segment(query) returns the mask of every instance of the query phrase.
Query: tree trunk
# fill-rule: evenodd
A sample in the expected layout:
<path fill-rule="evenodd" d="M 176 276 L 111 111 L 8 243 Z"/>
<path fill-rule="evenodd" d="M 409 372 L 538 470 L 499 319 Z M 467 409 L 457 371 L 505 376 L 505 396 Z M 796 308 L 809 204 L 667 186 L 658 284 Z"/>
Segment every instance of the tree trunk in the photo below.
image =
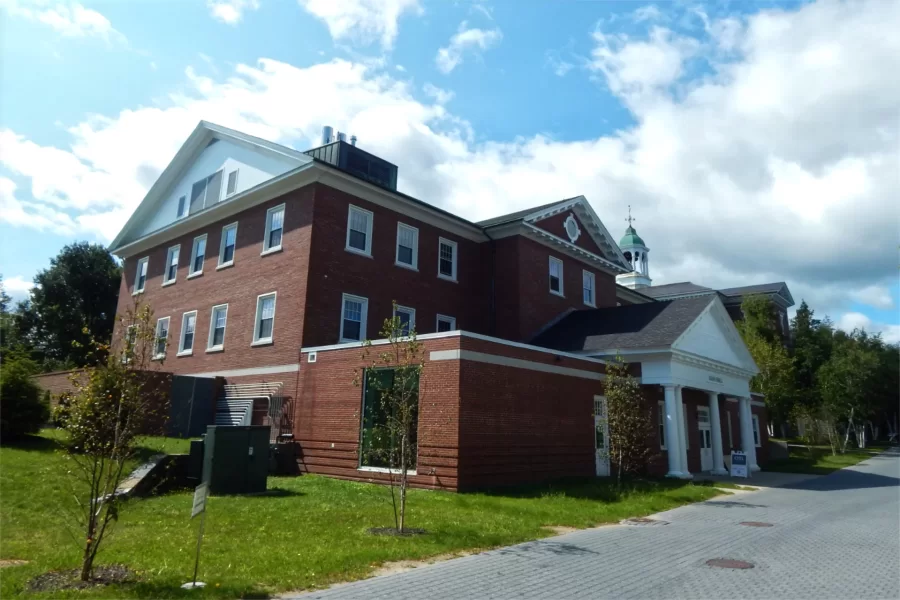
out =
<path fill-rule="evenodd" d="M 401 534 L 404 530 L 405 522 L 406 494 L 408 481 L 407 478 L 407 438 L 404 434 L 401 438 L 401 454 L 400 459 L 401 463 L 400 482 L 400 500 L 399 519 L 398 530 Z"/>
<path fill-rule="evenodd" d="M 850 433 L 854 426 L 853 421 L 853 417 L 855 408 L 851 408 L 850 414 L 848 418 L 848 423 L 846 432 L 845 437 L 841 451 L 842 454 L 846 452 L 846 448 L 849 441 Z"/>

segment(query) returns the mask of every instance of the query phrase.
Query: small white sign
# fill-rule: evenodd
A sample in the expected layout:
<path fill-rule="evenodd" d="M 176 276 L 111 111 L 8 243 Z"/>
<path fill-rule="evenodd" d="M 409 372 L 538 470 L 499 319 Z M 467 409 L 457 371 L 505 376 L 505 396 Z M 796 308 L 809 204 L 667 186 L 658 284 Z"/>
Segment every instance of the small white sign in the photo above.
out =
<path fill-rule="evenodd" d="M 730 475 L 733 477 L 749 478 L 749 473 L 747 465 L 747 457 L 743 452 L 737 451 L 731 451 L 731 466 Z"/>
<path fill-rule="evenodd" d="M 193 502 L 191 518 L 192 519 L 199 514 L 205 511 L 205 507 L 208 495 L 209 487 L 207 483 L 203 483 L 195 488 L 195 492 L 193 498 Z"/>

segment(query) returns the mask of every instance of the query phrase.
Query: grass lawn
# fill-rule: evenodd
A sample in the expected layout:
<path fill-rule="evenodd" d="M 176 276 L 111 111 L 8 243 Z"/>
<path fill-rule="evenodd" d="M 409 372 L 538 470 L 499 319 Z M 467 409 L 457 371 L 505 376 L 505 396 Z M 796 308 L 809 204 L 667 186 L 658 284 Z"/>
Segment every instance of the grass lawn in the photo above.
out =
<path fill-rule="evenodd" d="M 794 473 L 805 473 L 819 475 L 826 475 L 840 469 L 854 465 L 883 451 L 884 446 L 870 448 L 862 450 L 848 448 L 844 454 L 833 455 L 830 445 L 813 445 L 809 446 L 789 445 L 789 459 L 770 460 L 766 467 L 767 471 Z"/>
<path fill-rule="evenodd" d="M 367 528 L 393 525 L 389 493 L 386 487 L 337 480 L 318 476 L 270 477 L 268 495 L 245 497 L 214 497 L 209 500 L 199 579 L 208 583 L 206 590 L 189 592 L 179 589 L 192 573 L 198 521 L 189 521 L 192 494 L 187 491 L 131 501 L 122 509 L 119 522 L 98 558 L 98 564 L 123 563 L 140 574 L 139 583 L 63 593 L 37 594 L 23 592 L 28 579 L 50 570 L 77 568 L 80 551 L 62 518 L 68 488 L 53 431 L 22 444 L 0 447 L 0 559 L 23 559 L 30 563 L 1 569 L 0 597 L 216 597 L 239 598 L 309 588 L 364 577 L 384 562 L 501 546 L 552 535 L 544 526 L 587 527 L 653 513 L 721 494 L 708 483 L 701 485 L 669 480 L 631 482 L 620 495 L 612 482 L 590 479 L 490 493 L 462 494 L 416 490 L 410 492 L 408 526 L 426 528 L 428 536 L 401 538 L 369 535 Z M 159 445 L 183 452 L 185 441 L 150 439 L 145 454 L 153 454 Z"/>

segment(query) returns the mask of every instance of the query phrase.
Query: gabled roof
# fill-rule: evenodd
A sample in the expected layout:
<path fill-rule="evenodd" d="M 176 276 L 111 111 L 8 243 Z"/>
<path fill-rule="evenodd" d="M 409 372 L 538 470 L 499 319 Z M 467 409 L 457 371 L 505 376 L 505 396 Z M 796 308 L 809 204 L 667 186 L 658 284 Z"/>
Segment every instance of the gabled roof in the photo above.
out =
<path fill-rule="evenodd" d="M 172 160 L 159 176 L 129 219 L 109 246 L 110 251 L 114 252 L 127 241 L 128 237 L 141 221 L 151 214 L 165 197 L 170 188 L 189 167 L 200 153 L 213 141 L 219 139 L 228 139 L 243 145 L 247 145 L 262 152 L 285 158 L 299 166 L 311 163 L 312 158 L 286 146 L 205 121 L 200 121 L 191 134 L 176 153 Z"/>
<path fill-rule="evenodd" d="M 641 292 L 646 295 L 655 298 L 674 296 L 689 295 L 712 294 L 716 290 L 688 282 L 680 282 L 678 283 L 668 284 L 641 288 Z"/>
<path fill-rule="evenodd" d="M 532 344 L 558 350 L 577 352 L 592 351 L 653 349 L 671 346 L 715 299 L 708 297 L 701 297 L 597 309 L 580 310 L 571 313 L 529 342 Z"/>
<path fill-rule="evenodd" d="M 556 241 L 576 247 L 568 241 L 542 230 L 535 228 L 533 224 L 556 214 L 569 210 L 575 212 L 584 226 L 588 235 L 607 256 L 599 257 L 618 270 L 630 271 L 631 267 L 617 244 L 590 204 L 584 196 L 577 196 L 500 216 L 476 223 L 486 230 L 497 228 L 513 226 L 518 223 L 536 232 L 540 231 L 541 235 L 551 236 Z"/>
<path fill-rule="evenodd" d="M 734 297 L 748 296 L 756 294 L 779 294 L 789 302 L 789 306 L 793 305 L 794 301 L 785 282 L 775 282 L 769 283 L 723 289 L 718 292 L 729 298 Z"/>

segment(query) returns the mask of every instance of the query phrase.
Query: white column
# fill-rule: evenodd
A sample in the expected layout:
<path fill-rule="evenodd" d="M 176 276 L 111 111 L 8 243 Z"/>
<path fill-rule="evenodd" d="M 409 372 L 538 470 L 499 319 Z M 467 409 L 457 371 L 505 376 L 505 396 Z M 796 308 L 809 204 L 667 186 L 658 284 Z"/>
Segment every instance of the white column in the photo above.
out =
<path fill-rule="evenodd" d="M 739 400 L 739 411 L 741 434 L 741 446 L 743 451 L 747 458 L 748 467 L 750 471 L 755 472 L 760 470 L 756 460 L 755 446 L 753 437 L 752 416 L 750 401 L 750 397 L 741 397 Z"/>
<path fill-rule="evenodd" d="M 684 474 L 681 469 L 681 440 L 678 415 L 680 410 L 680 403 L 676 402 L 675 386 L 664 386 L 665 412 L 665 438 L 668 457 L 668 469 L 667 477 L 680 478 L 684 478 Z"/>
<path fill-rule="evenodd" d="M 721 423 L 719 409 L 718 396 L 718 392 L 708 392 L 709 396 L 710 422 L 712 443 L 713 461 L 713 467 L 712 474 L 719 475 L 726 475 L 727 473 L 724 467 Z"/>
<path fill-rule="evenodd" d="M 678 425 L 681 445 L 680 446 L 679 457 L 683 478 L 690 479 L 692 478 L 689 468 L 687 453 L 687 424 L 685 421 L 685 410 L 682 395 L 682 386 L 675 386 L 675 394 L 677 409 Z"/>

